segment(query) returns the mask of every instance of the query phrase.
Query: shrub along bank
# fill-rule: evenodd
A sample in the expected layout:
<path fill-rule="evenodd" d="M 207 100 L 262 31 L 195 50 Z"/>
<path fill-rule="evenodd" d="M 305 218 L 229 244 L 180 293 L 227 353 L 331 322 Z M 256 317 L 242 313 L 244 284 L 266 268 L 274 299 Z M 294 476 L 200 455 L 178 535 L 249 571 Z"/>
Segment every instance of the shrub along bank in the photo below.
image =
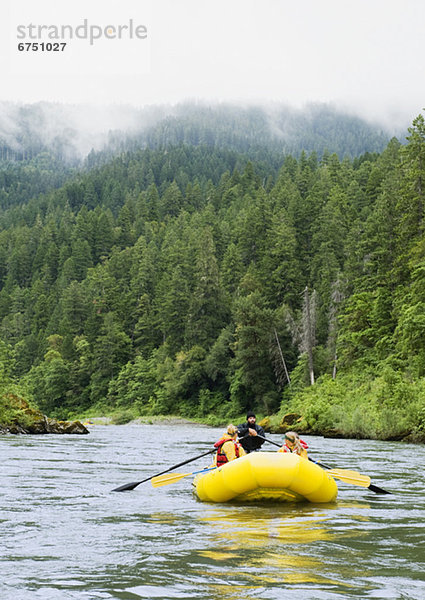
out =
<path fill-rule="evenodd" d="M 329 437 L 339 437 L 363 439 L 394 440 L 425 443 L 425 381 L 410 381 L 400 373 L 387 367 L 379 377 L 343 375 L 334 380 L 328 375 L 321 377 L 315 385 L 287 395 L 280 411 L 265 423 L 268 430 L 274 432 L 282 431 L 292 428 L 300 432 Z"/>

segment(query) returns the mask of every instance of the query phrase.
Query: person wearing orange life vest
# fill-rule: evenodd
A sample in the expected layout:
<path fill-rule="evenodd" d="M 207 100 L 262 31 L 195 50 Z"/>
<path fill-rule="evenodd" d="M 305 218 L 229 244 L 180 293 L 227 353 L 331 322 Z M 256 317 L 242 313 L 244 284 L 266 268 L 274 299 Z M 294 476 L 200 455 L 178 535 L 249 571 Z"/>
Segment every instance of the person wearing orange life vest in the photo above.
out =
<path fill-rule="evenodd" d="M 237 440 L 238 429 L 234 425 L 230 424 L 227 428 L 226 433 L 213 446 L 218 450 L 214 457 L 214 465 L 219 467 L 246 454 L 245 450 Z"/>
<path fill-rule="evenodd" d="M 303 458 L 308 459 L 308 455 L 307 451 L 308 447 L 307 443 L 303 440 L 301 440 L 296 432 L 290 431 L 285 434 L 284 442 L 281 448 L 279 448 L 278 452 L 288 452 L 297 454 Z"/>

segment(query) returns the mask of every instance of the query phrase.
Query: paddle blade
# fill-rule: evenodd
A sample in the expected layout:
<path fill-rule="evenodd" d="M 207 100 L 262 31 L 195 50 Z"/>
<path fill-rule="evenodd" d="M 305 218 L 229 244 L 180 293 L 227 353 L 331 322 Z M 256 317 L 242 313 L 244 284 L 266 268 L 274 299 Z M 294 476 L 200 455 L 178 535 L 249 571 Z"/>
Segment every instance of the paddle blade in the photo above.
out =
<path fill-rule="evenodd" d="M 370 489 L 370 490 L 378 494 L 392 494 L 392 493 L 373 484 L 372 484 L 367 487 Z"/>
<path fill-rule="evenodd" d="M 341 469 L 331 469 L 333 470 L 326 471 L 335 478 L 350 484 L 356 485 L 367 488 L 371 485 L 371 481 L 369 476 L 362 475 L 354 471 L 350 471 Z"/>
<path fill-rule="evenodd" d="M 151 479 L 151 483 L 154 488 L 163 486 L 178 482 L 185 477 L 193 473 L 175 473 L 171 475 L 170 474 L 158 476 Z"/>
<path fill-rule="evenodd" d="M 132 482 L 134 483 L 125 484 L 112 490 L 113 491 L 117 492 L 128 491 L 135 489 L 141 482 Z"/>
<path fill-rule="evenodd" d="M 337 468 L 333 468 L 331 469 L 332 473 L 333 473 L 341 475 L 341 477 L 351 477 L 355 479 L 358 478 L 370 477 L 368 476 L 363 475 L 357 471 L 346 469 Z"/>

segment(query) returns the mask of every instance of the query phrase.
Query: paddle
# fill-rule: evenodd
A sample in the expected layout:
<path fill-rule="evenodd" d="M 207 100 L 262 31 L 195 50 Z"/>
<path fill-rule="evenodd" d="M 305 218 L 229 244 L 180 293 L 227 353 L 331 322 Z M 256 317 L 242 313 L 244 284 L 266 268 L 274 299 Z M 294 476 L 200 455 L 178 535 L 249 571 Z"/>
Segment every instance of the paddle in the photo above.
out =
<path fill-rule="evenodd" d="M 359 485 L 365 487 L 378 494 L 392 494 L 392 493 L 380 487 L 370 483 L 370 477 L 369 480 L 369 485 L 364 485 L 361 483 L 355 483 L 354 479 L 352 480 L 343 480 L 348 483 L 352 483 L 355 485 Z M 329 466 L 323 463 L 312 460 L 314 459 L 308 458 L 313 462 L 324 469 L 330 472 L 334 477 L 338 478 L 338 475 L 334 475 L 332 471 L 345 471 L 338 469 L 333 469 Z M 342 480 L 344 479 L 340 476 L 339 478 Z M 367 477 L 366 475 L 361 477 Z"/>
<path fill-rule="evenodd" d="M 218 467 L 212 467 L 189 473 L 177 473 L 170 475 L 162 475 L 152 478 L 151 483 L 153 487 L 159 487 L 175 483 L 188 476 L 193 475 L 200 473 L 206 473 L 213 470 Z"/>
<path fill-rule="evenodd" d="M 328 471 L 330 475 L 347 483 L 367 488 L 376 493 L 381 494 L 391 494 L 391 493 L 371 483 L 370 477 L 359 473 L 356 471 L 341 469 L 335 469 L 323 463 L 316 461 L 309 457 L 307 459 Z M 262 436 L 257 436 L 262 439 L 280 448 L 281 445 Z"/>
<path fill-rule="evenodd" d="M 133 490 L 139 485 L 153 479 L 154 478 L 169 472 L 181 466 L 185 465 L 198 459 L 213 453 L 217 451 L 215 449 L 209 450 L 209 451 L 190 459 L 182 462 L 171 467 L 155 475 L 153 475 L 141 481 L 137 482 L 128 483 L 121 486 L 112 490 L 117 492 Z"/>
<path fill-rule="evenodd" d="M 201 470 L 189 473 L 175 473 L 171 475 L 165 475 L 159 474 L 151 478 L 151 482 L 153 487 L 158 487 L 174 483 L 182 479 L 187 476 L 209 471 L 218 468 L 215 466 L 209 468 L 205 468 Z M 249 436 L 246 435 L 238 439 L 240 440 L 244 439 Z M 173 468 L 175 468 L 182 465 L 177 465 Z M 209 453 L 216 451 L 215 449 Z M 186 464 L 185 462 L 180 464 Z"/>

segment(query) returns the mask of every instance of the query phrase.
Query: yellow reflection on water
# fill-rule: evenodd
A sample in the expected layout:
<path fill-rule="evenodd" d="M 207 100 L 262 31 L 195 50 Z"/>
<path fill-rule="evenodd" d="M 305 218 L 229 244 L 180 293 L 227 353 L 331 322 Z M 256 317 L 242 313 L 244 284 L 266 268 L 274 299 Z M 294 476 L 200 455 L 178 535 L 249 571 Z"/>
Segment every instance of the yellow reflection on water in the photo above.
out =
<path fill-rule="evenodd" d="M 337 562 L 329 566 L 326 553 L 322 550 L 313 552 L 315 544 L 337 541 L 340 537 L 340 533 L 333 531 L 330 525 L 330 520 L 338 509 L 338 505 L 331 505 L 324 507 L 306 506 L 287 509 L 256 506 L 242 507 L 225 506 L 210 508 L 198 518 L 211 528 L 209 549 L 199 551 L 198 555 L 213 562 L 217 567 L 217 571 L 224 580 L 235 581 L 246 580 L 248 587 L 244 586 L 245 595 L 241 594 L 241 590 L 232 586 L 211 584 L 216 598 L 245 598 L 247 593 L 252 598 L 252 591 L 263 586 L 285 584 L 309 584 L 342 586 L 346 588 L 353 587 L 348 580 L 352 580 L 354 573 L 347 577 L 347 564 L 341 565 Z M 362 512 L 369 508 L 368 504 L 344 503 L 344 509 L 350 509 L 352 519 L 361 521 L 367 519 Z"/>
<path fill-rule="evenodd" d="M 155 512 L 150 514 L 149 518 L 147 518 L 147 522 L 153 522 L 163 524 L 173 524 L 181 520 L 180 519 L 179 515 L 175 513 L 163 512 Z"/>
<path fill-rule="evenodd" d="M 228 553 L 217 551 L 200 551 L 199 554 L 205 557 L 210 558 L 216 561 L 225 561 L 229 559 L 233 559 L 236 555 L 233 553 Z"/>
<path fill-rule="evenodd" d="M 212 584 L 208 586 L 210 591 L 211 597 L 217 600 L 225 599 L 232 600 L 252 600 L 255 596 L 255 592 L 259 591 L 264 586 L 260 585 L 254 586 L 219 584 Z"/>

